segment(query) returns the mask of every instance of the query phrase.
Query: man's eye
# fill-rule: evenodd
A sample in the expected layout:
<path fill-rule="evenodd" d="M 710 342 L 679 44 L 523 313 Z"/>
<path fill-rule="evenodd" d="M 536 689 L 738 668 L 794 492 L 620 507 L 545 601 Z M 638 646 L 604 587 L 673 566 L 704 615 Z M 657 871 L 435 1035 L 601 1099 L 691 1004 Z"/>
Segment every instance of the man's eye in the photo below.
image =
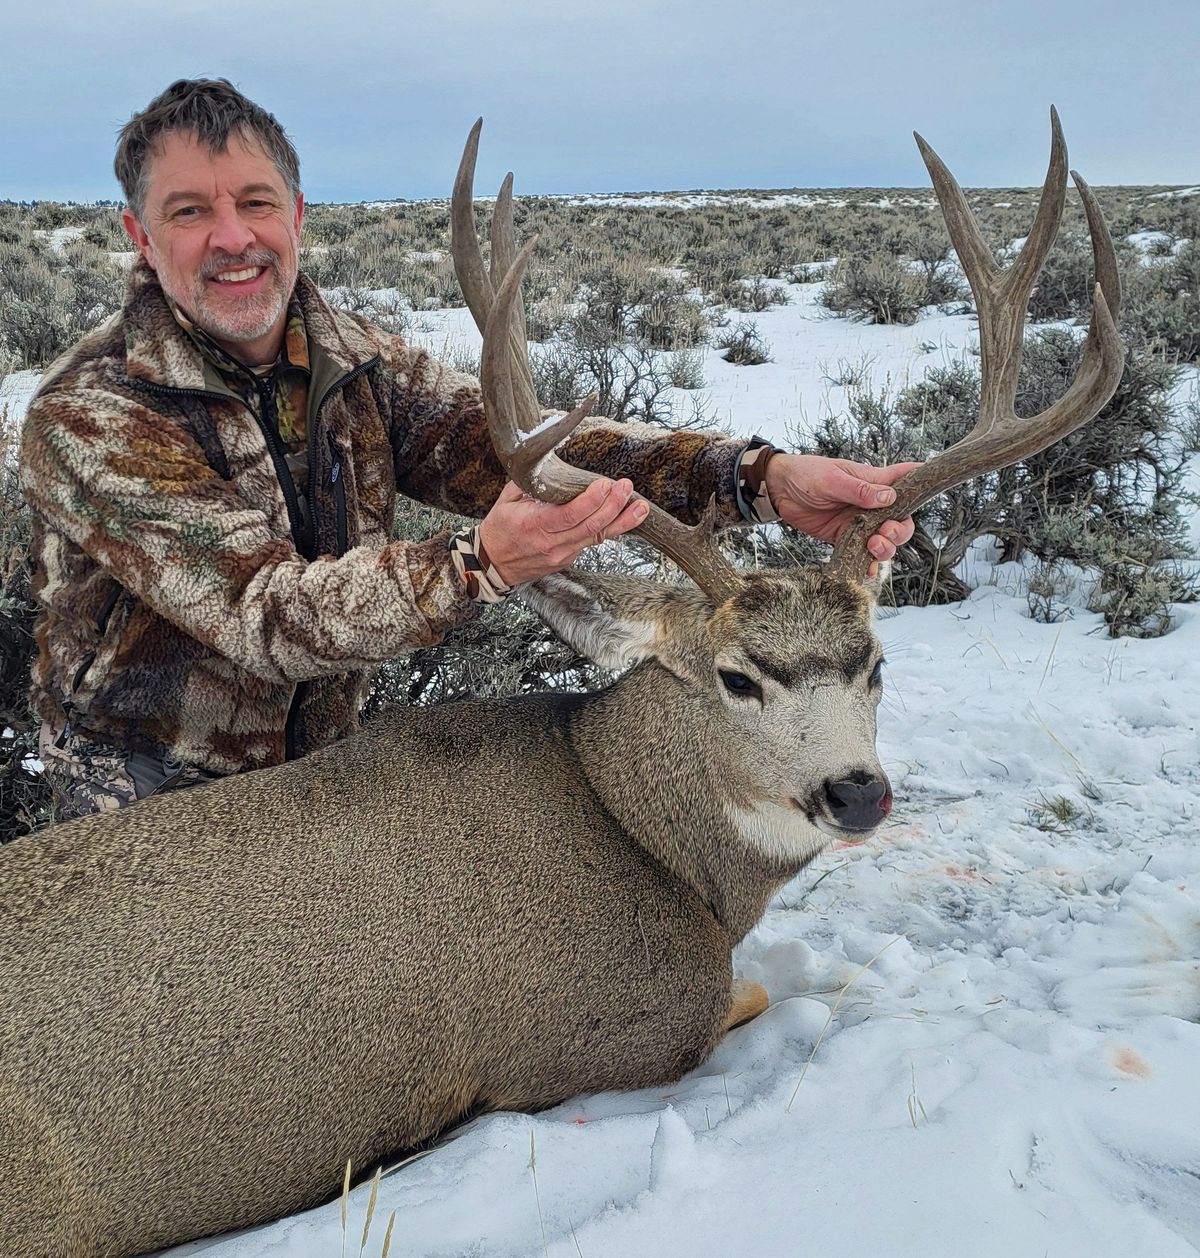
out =
<path fill-rule="evenodd" d="M 762 695 L 760 686 L 749 677 L 742 673 L 723 669 L 718 671 L 722 682 L 729 692 L 740 697 L 753 697 L 761 699 Z"/>
<path fill-rule="evenodd" d="M 876 664 L 869 678 L 869 685 L 872 689 L 882 684 L 882 671 L 886 660 L 882 657 Z"/>

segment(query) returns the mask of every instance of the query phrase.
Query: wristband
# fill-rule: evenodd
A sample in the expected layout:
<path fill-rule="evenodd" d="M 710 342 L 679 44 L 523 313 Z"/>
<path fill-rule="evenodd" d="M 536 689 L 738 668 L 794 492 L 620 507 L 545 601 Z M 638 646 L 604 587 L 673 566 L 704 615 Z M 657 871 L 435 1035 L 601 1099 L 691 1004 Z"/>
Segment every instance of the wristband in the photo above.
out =
<path fill-rule="evenodd" d="M 743 519 L 755 524 L 771 522 L 780 518 L 770 499 L 766 484 L 766 472 L 768 461 L 780 451 L 764 438 L 756 434 L 739 458 L 735 471 L 735 492 L 737 504 Z"/>
<path fill-rule="evenodd" d="M 471 598 L 482 603 L 489 604 L 502 602 L 512 591 L 512 587 L 505 583 L 491 563 L 480 537 L 480 529 L 478 525 L 472 528 L 450 536 L 448 545 L 453 563 Z"/>

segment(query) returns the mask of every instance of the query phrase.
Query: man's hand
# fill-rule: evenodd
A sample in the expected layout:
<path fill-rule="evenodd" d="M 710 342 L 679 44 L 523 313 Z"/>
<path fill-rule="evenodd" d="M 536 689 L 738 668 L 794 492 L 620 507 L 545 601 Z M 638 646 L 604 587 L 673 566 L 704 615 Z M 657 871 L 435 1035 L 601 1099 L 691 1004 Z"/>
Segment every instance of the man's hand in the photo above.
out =
<path fill-rule="evenodd" d="M 784 522 L 816 538 L 833 544 L 860 513 L 894 503 L 896 493 L 890 486 L 920 464 L 900 463 L 884 467 L 875 467 L 839 459 L 781 453 L 771 456 L 766 468 L 766 487 L 772 504 Z M 884 522 L 867 542 L 867 549 L 877 561 L 892 560 L 898 547 L 910 539 L 915 528 L 910 516 L 904 520 Z"/>
<path fill-rule="evenodd" d="M 562 505 L 546 504 L 527 497 L 518 486 L 510 481 L 480 525 L 480 539 L 493 567 L 510 587 L 525 583 L 567 568 L 584 549 L 629 531 L 645 521 L 649 509 L 644 499 L 632 500 L 633 488 L 629 480 L 612 481 L 601 477 L 570 502 Z"/>

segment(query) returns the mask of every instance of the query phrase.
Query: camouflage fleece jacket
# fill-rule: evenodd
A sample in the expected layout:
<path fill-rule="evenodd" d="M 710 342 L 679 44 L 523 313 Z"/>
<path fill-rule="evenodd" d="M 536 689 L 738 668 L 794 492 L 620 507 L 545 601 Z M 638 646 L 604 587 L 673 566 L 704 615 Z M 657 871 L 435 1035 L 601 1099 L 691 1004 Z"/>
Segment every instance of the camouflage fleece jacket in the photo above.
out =
<path fill-rule="evenodd" d="M 133 270 L 123 308 L 49 369 L 28 411 L 20 452 L 22 488 L 34 515 L 35 594 L 40 604 L 32 701 L 43 720 L 100 742 L 166 756 L 221 774 L 276 764 L 334 740 L 354 729 L 373 665 L 438 641 L 479 611 L 452 565 L 445 534 L 419 543 L 391 540 L 396 492 L 456 512 L 479 517 L 491 507 L 505 479 L 488 437 L 477 382 L 436 362 L 428 354 L 329 307 L 304 275 L 296 286 L 311 349 L 309 488 L 314 536 L 310 554 L 298 554 L 270 443 L 254 412 L 207 368 L 196 344 L 177 323 L 152 271 L 140 261 Z M 737 519 L 733 472 L 745 441 L 590 420 L 564 446 L 564 458 L 610 476 L 629 475 L 639 490 L 683 520 L 693 520 L 714 492 L 725 519 Z"/>

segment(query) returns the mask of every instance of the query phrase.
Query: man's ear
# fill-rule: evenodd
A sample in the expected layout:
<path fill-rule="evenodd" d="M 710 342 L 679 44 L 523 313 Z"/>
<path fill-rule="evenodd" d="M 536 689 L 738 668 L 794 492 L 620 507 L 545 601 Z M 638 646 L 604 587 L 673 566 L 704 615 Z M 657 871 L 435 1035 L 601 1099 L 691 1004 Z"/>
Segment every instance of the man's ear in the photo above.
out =
<path fill-rule="evenodd" d="M 664 654 L 675 655 L 670 643 L 677 641 L 678 633 L 668 633 L 669 622 L 683 619 L 702 623 L 712 611 L 710 602 L 696 587 L 671 586 L 638 577 L 591 573 L 570 569 L 520 587 L 519 595 L 569 646 L 606 669 L 619 671 L 650 658 L 663 659 Z"/>
<path fill-rule="evenodd" d="M 303 194 L 301 193 L 296 196 L 294 211 L 294 230 L 297 237 L 300 235 L 304 214 L 305 207 Z"/>
<path fill-rule="evenodd" d="M 138 218 L 131 209 L 127 208 L 122 212 L 122 221 L 127 232 L 150 267 L 156 270 L 153 254 L 153 246 L 148 234 Z"/>

